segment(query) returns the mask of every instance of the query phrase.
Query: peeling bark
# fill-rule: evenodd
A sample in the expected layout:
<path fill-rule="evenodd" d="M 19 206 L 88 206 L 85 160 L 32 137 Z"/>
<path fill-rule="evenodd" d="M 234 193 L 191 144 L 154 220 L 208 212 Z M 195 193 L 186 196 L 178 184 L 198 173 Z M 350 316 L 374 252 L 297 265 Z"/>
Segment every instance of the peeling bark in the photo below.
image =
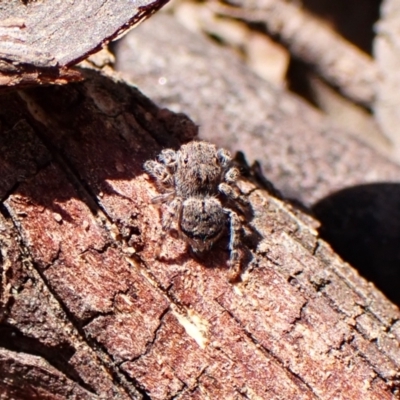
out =
<path fill-rule="evenodd" d="M 226 399 L 232 398 L 295 399 L 398 399 L 400 356 L 400 311 L 378 291 L 341 260 L 318 235 L 315 220 L 262 188 L 246 167 L 239 186 L 251 205 L 253 217 L 245 221 L 244 247 L 248 257 L 239 283 L 230 284 L 226 237 L 202 260 L 196 260 L 188 252 L 183 242 L 168 236 L 162 244 L 162 257 L 157 257 L 155 249 L 162 233 L 159 211 L 150 201 L 157 191 L 142 169 L 143 162 L 167 146 L 177 148 L 196 134 L 195 126 L 183 116 L 159 108 L 136 89 L 97 71 L 81 70 L 86 81 L 61 87 L 41 88 L 0 96 L 0 189 L 1 301 L 0 344 L 1 392 L 3 397 L 77 398 Z"/>
<path fill-rule="evenodd" d="M 14 0 L 0 6 L 0 89 L 4 90 L 10 87 L 19 87 L 35 86 L 43 84 L 63 84 L 83 79 L 79 71 L 69 68 L 73 65 L 99 50 L 110 41 L 149 16 L 165 4 L 169 0 L 120 0 L 116 1 L 86 0 L 77 0 L 70 2 L 61 0 L 55 1 L 28 1 Z"/>

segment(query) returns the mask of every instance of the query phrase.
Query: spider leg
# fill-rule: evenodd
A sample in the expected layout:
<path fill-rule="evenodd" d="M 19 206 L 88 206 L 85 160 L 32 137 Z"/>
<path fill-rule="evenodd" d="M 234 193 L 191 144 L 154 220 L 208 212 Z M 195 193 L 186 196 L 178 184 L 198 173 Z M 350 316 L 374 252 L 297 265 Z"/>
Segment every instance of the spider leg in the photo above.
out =
<path fill-rule="evenodd" d="M 165 165 L 167 167 L 173 170 L 174 171 L 176 170 L 177 162 L 177 154 L 174 150 L 170 149 L 164 149 L 160 154 L 158 157 L 159 161 Z"/>
<path fill-rule="evenodd" d="M 167 166 L 159 162 L 152 160 L 148 160 L 150 161 L 146 161 L 143 167 L 146 172 L 152 177 L 156 180 L 157 185 L 159 185 L 163 190 L 167 190 L 172 188 L 174 183 L 173 177 L 169 170 L 168 170 Z"/>
<path fill-rule="evenodd" d="M 153 197 L 151 200 L 153 204 L 156 204 L 165 203 L 171 200 L 175 194 L 174 190 L 173 192 L 168 192 L 158 196 Z"/>
<path fill-rule="evenodd" d="M 242 194 L 239 189 L 235 184 L 229 184 L 225 182 L 219 184 L 218 189 L 221 193 L 225 195 L 229 200 L 237 201 L 243 205 L 248 207 L 248 201 L 246 197 L 242 195 Z"/>
<path fill-rule="evenodd" d="M 220 162 L 222 167 L 224 168 L 228 167 L 232 160 L 230 153 L 227 150 L 223 149 L 219 149 L 217 152 L 217 156 Z"/>
<path fill-rule="evenodd" d="M 172 229 L 172 225 L 174 221 L 177 221 L 178 227 L 179 227 L 180 218 L 183 201 L 180 197 L 176 197 L 168 204 L 166 212 L 163 213 L 162 222 L 162 227 L 164 231 L 168 232 Z"/>
<path fill-rule="evenodd" d="M 241 255 L 239 251 L 241 235 L 242 226 L 239 217 L 236 212 L 227 208 L 224 208 L 224 212 L 228 214 L 230 223 L 230 235 L 229 246 L 230 256 L 229 265 L 232 270 L 230 273 L 230 281 L 236 281 L 240 275 L 241 269 Z"/>

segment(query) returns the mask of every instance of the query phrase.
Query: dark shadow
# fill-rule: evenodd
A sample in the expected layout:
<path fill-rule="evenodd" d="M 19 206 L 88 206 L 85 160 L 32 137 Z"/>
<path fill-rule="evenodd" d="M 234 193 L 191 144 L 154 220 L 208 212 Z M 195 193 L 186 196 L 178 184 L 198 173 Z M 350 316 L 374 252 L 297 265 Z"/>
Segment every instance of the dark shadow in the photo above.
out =
<path fill-rule="evenodd" d="M 386 183 L 378 183 L 349 188 L 338 192 L 320 201 L 313 206 L 313 211 L 322 224 L 319 231 L 322 238 L 329 242 L 334 249 L 341 257 L 352 265 L 367 279 L 371 281 L 393 302 L 400 306 L 400 184 Z"/>
<path fill-rule="evenodd" d="M 372 45 L 375 34 L 374 25 L 379 17 L 379 9 L 381 4 L 381 0 L 364 0 L 361 5 L 359 0 L 340 0 L 336 1 L 326 0 L 303 0 L 304 7 L 314 14 L 322 18 L 345 38 L 352 43 L 364 51 L 370 54 L 372 53 Z"/>
<path fill-rule="evenodd" d="M 7 199 L 9 193 L 17 193 L 30 200 L 33 204 L 41 205 L 60 215 L 64 221 L 70 221 L 71 217 L 59 206 L 72 198 L 82 196 L 94 213 L 97 207 L 80 189 L 85 188 L 91 199 L 99 198 L 99 194 L 122 196 L 128 204 L 131 199 L 120 193 L 116 193 L 109 181 L 129 181 L 144 173 L 142 165 L 147 159 L 155 157 L 163 147 L 179 148 L 180 143 L 192 139 L 186 135 L 197 132 L 197 128 L 187 117 L 159 108 L 135 88 L 120 82 L 115 82 L 95 71 L 83 71 L 87 81 L 61 86 L 43 87 L 27 90 L 25 96 L 40 107 L 48 120 L 47 127 L 32 116 L 25 101 L 15 92 L 0 97 L 0 201 Z M 128 220 L 118 222 L 126 227 L 131 224 Z M 94 93 L 98 103 L 94 103 L 92 99 Z"/>
<path fill-rule="evenodd" d="M 24 336 L 18 329 L 3 323 L 0 327 L 1 346 L 8 350 L 20 353 L 24 353 L 45 358 L 50 364 L 63 373 L 70 379 L 76 382 L 90 392 L 95 393 L 92 387 L 82 381 L 77 371 L 73 368 L 69 362 L 70 358 L 74 355 L 75 351 L 68 343 L 63 343 L 56 346 L 45 345 L 38 340 L 32 337 Z"/>
<path fill-rule="evenodd" d="M 315 94 L 313 89 L 311 85 L 311 80 L 315 74 L 313 67 L 307 64 L 303 61 L 296 57 L 295 58 L 292 54 L 288 68 L 286 77 L 289 90 L 297 94 L 303 98 L 309 103 L 316 108 L 320 108 L 318 102 L 315 98 Z"/>

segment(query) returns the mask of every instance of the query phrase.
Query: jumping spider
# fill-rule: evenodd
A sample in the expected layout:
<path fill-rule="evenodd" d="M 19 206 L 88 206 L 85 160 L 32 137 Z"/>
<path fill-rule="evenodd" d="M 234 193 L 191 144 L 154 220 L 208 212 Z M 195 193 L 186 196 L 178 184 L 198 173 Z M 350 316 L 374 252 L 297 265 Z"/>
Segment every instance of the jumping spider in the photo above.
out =
<path fill-rule="evenodd" d="M 235 200 L 244 201 L 242 196 L 236 184 L 239 174 L 239 170 L 232 165 L 232 160 L 229 152 L 223 149 L 217 150 L 215 145 L 200 141 L 194 141 L 184 145 L 177 151 L 170 149 L 163 150 L 158 156 L 158 161 L 150 160 L 144 164 L 144 169 L 150 176 L 154 178 L 159 189 L 163 194 L 152 199 L 153 203 L 167 203 L 167 210 L 162 217 L 162 227 L 165 232 L 170 232 L 174 223 L 179 236 L 189 244 L 193 252 L 200 255 L 209 250 L 213 245 L 223 234 L 228 223 L 230 236 L 229 244 L 230 256 L 229 264 L 233 269 L 232 277 L 240 272 L 240 258 L 238 249 L 240 242 L 242 226 L 238 214 L 225 205 Z"/>

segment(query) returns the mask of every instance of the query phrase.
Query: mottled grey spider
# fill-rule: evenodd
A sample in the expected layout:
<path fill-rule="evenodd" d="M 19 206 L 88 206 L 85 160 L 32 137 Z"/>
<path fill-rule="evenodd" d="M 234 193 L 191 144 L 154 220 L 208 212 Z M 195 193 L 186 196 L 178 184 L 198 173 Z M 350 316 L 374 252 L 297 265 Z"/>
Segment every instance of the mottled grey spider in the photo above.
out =
<path fill-rule="evenodd" d="M 154 178 L 158 188 L 163 194 L 152 199 L 153 203 L 167 203 L 167 210 L 162 217 L 162 228 L 166 233 L 176 229 L 180 237 L 188 243 L 195 254 L 201 254 L 211 249 L 212 245 L 223 235 L 228 225 L 230 237 L 229 243 L 230 257 L 229 263 L 236 273 L 240 270 L 240 257 L 238 249 L 240 242 L 242 228 L 240 219 L 237 213 L 225 205 L 237 199 L 243 202 L 243 198 L 236 184 L 240 171 L 232 165 L 232 159 L 228 151 L 221 149 L 217 149 L 215 145 L 201 141 L 194 141 L 184 145 L 177 151 L 170 149 L 163 150 L 158 156 L 158 161 L 150 160 L 144 163 L 145 171 Z"/>

